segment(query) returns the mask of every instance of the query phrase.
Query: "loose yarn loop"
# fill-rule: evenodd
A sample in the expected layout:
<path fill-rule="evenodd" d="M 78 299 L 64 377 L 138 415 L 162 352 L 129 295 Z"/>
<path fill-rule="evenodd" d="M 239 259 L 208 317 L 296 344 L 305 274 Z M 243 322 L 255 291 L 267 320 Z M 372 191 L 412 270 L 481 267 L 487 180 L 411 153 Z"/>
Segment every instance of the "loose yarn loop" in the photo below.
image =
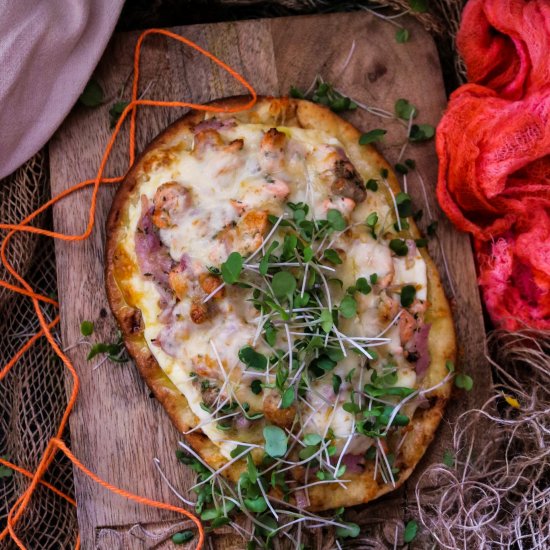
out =
<path fill-rule="evenodd" d="M 471 0 L 467 5 L 457 41 L 467 65 L 469 77 L 475 82 L 461 87 L 451 95 L 448 108 L 437 129 L 436 148 L 440 162 L 437 189 L 438 200 L 443 210 L 459 229 L 470 232 L 474 237 L 480 275 L 479 280 L 490 316 L 499 327 L 514 331 L 524 324 L 544 331 L 550 328 L 550 157 L 550 69 L 545 52 L 545 44 L 550 47 L 550 4 L 545 1 L 503 0 Z"/>
<path fill-rule="evenodd" d="M 6 252 L 10 241 L 17 232 L 28 232 L 66 241 L 82 241 L 89 237 L 94 227 L 97 197 L 101 185 L 121 182 L 124 177 L 104 178 L 103 173 L 114 144 L 124 122 L 130 114 L 129 149 L 129 167 L 134 163 L 137 106 L 182 107 L 211 112 L 237 112 L 251 108 L 256 102 L 257 96 L 253 87 L 238 73 L 219 59 L 193 42 L 179 35 L 163 29 L 150 29 L 143 32 L 137 41 L 134 53 L 134 70 L 131 100 L 121 115 L 108 142 L 95 178 L 78 183 L 54 197 L 17 224 L 0 223 L 0 229 L 9 231 L 0 248 L 0 257 L 6 269 L 19 285 L 0 280 L 0 285 L 8 290 L 31 298 L 42 330 L 32 336 L 0 371 L 1 382 L 24 353 L 43 335 L 72 376 L 73 384 L 69 400 L 56 434 L 49 442 L 35 472 L 30 472 L 1 458 L 0 464 L 31 479 L 29 487 L 16 501 L 8 515 L 6 528 L 0 533 L 0 542 L 9 535 L 21 550 L 27 549 L 15 532 L 16 525 L 29 503 L 34 491 L 39 484 L 45 486 L 75 506 L 75 501 L 42 479 L 58 450 L 66 455 L 74 465 L 94 481 L 112 492 L 141 504 L 175 512 L 188 517 L 197 525 L 198 533 L 197 550 L 204 547 L 204 531 L 200 520 L 187 510 L 140 496 L 114 486 L 103 480 L 84 466 L 62 441 L 62 436 L 78 395 L 79 378 L 73 365 L 57 343 L 51 331 L 59 322 L 59 317 L 48 323 L 41 308 L 41 304 L 50 304 L 57 308 L 59 303 L 49 297 L 35 292 L 31 286 L 10 263 Z M 141 48 L 146 37 L 153 34 L 159 34 L 180 42 L 196 50 L 226 71 L 249 91 L 252 97 L 246 105 L 229 108 L 178 101 L 158 101 L 138 98 Z M 67 235 L 29 225 L 38 215 L 67 196 L 89 186 L 93 186 L 87 225 L 83 233 L 76 235 Z M 79 550 L 80 542 L 78 538 L 75 549 Z"/>

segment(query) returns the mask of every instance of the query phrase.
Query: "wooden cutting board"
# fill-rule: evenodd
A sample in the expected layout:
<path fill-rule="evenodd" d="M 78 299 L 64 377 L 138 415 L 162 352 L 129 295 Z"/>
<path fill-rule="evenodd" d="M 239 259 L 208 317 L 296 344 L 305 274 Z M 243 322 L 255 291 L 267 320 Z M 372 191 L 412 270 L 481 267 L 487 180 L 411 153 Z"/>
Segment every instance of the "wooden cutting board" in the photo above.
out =
<path fill-rule="evenodd" d="M 419 122 L 437 124 L 446 102 L 437 52 L 431 37 L 412 19 L 402 19 L 412 36 L 408 44 L 396 43 L 394 26 L 364 11 L 353 13 L 247 21 L 172 28 L 215 54 L 245 76 L 261 94 L 286 94 L 291 84 L 307 89 L 317 74 L 360 102 L 392 111 L 397 98 L 406 98 L 419 108 Z M 81 379 L 80 396 L 70 422 L 72 450 L 89 468 L 111 483 L 143 496 L 175 504 L 180 504 L 154 468 L 153 458 L 158 457 L 167 476 L 182 492 L 193 483 L 194 475 L 174 459 L 179 436 L 130 363 L 123 365 L 106 363 L 96 370 L 86 360 L 87 346 L 76 346 L 69 352 Z M 433 142 L 409 146 L 404 158 L 413 157 L 426 185 L 426 197 L 415 173 L 408 177 L 408 189 L 417 208 L 423 208 L 422 228 L 437 219 L 437 239 L 430 239 L 429 250 L 439 267 L 452 302 L 459 343 L 461 368 L 475 379 L 473 392 L 458 392 L 435 441 L 419 468 L 441 460 L 442 452 L 449 447 L 449 424 L 460 412 L 482 402 L 490 385 L 490 373 L 484 358 L 484 328 L 469 237 L 454 230 L 438 210 L 434 195 L 437 165 Z M 114 36 L 95 74 L 106 93 L 106 104 L 93 110 L 77 105 L 49 144 L 53 196 L 80 180 L 94 177 L 110 133 L 108 110 L 115 101 L 128 98 L 134 48 L 138 33 L 127 33 Z M 64 346 L 78 342 L 80 321 L 93 320 L 96 326 L 95 341 L 113 341 L 116 331 L 105 296 L 103 274 L 104 226 L 114 191 L 106 185 L 99 194 L 95 228 L 89 240 L 77 243 L 55 242 Z M 169 537 L 185 524 L 172 514 L 137 505 L 102 489 L 76 471 L 75 482 L 83 549 L 127 550 L 172 547 Z M 243 93 L 235 81 L 199 54 L 163 37 L 148 38 L 143 53 L 140 90 L 146 89 L 145 98 L 203 101 Z M 82 233 L 86 223 L 90 194 L 86 190 L 63 201 L 54 208 L 54 229 L 64 233 Z M 359 110 L 344 116 L 364 130 L 385 127 L 389 132 L 380 148 L 392 164 L 396 161 L 405 135 L 402 126 Z M 138 117 L 138 150 L 184 111 L 143 108 Z M 392 521 L 405 517 L 405 504 L 412 499 L 415 476 L 403 489 L 368 507 L 368 515 Z M 107 175 L 121 175 L 127 168 L 127 136 L 120 137 L 108 165 Z M 243 543 L 223 534 L 215 539 L 216 548 L 243 548 Z M 448 266 L 445 270 L 443 250 Z"/>

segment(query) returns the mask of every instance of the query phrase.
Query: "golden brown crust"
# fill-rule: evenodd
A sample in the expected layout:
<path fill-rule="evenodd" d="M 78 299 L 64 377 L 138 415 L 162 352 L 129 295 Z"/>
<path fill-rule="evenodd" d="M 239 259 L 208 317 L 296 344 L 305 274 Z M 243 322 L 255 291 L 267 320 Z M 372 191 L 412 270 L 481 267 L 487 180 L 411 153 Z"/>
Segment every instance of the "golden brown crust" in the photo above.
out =
<path fill-rule="evenodd" d="M 118 246 L 124 235 L 129 205 L 139 201 L 139 177 L 155 163 L 171 156 L 170 145 L 176 137 L 190 133 L 193 126 L 205 119 L 205 112 L 192 111 L 171 125 L 149 145 L 128 173 L 115 196 L 107 223 L 107 233 L 105 278 L 109 303 L 122 332 L 127 347 L 140 373 L 153 393 L 167 411 L 172 421 L 182 433 L 196 422 L 186 400 L 162 370 L 148 348 L 144 337 L 140 311 L 131 305 L 131 299 L 124 290 L 125 270 L 131 269 L 120 256 Z M 433 438 L 451 391 L 451 383 L 447 382 L 429 395 L 431 406 L 426 409 L 417 409 L 409 427 L 408 435 L 401 449 L 399 478 L 394 486 L 373 479 L 373 472 L 368 468 L 360 475 L 345 475 L 352 480 L 345 489 L 332 485 L 320 485 L 310 488 L 309 495 L 312 510 L 319 510 L 368 502 L 402 485 L 411 473 Z M 231 115 L 215 114 L 219 118 L 231 116 L 243 122 L 248 122 L 321 129 L 335 136 L 341 141 L 355 166 L 364 177 L 370 172 L 377 178 L 382 168 L 389 170 L 388 182 L 395 194 L 401 189 L 389 165 L 373 147 L 358 145 L 360 131 L 324 107 L 305 101 L 286 98 L 260 98 L 252 109 Z M 429 307 L 425 320 L 430 323 L 429 345 L 431 363 L 423 384 L 429 388 L 444 379 L 447 373 L 446 362 L 455 358 L 456 346 L 454 329 L 450 310 L 435 265 L 423 249 L 422 254 L 427 266 Z M 215 469 L 226 461 L 215 445 L 202 433 L 194 432 L 185 436 L 188 443 Z M 249 99 L 245 97 L 235 97 L 217 101 L 214 105 L 229 108 L 245 104 Z M 225 471 L 233 481 L 240 475 L 243 466 L 236 464 Z M 410 232 L 415 239 L 421 235 L 412 219 Z"/>

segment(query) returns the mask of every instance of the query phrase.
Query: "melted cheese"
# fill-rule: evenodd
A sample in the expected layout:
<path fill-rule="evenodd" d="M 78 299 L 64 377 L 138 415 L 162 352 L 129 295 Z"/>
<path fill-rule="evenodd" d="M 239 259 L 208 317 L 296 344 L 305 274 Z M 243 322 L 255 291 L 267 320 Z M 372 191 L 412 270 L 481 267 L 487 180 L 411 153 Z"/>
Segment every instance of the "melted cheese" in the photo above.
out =
<path fill-rule="evenodd" d="M 308 203 L 315 218 L 325 218 L 331 193 L 323 178 L 327 168 L 327 156 L 334 147 L 343 147 L 336 139 L 320 131 L 294 128 L 279 128 L 288 138 L 284 162 L 267 182 L 258 163 L 258 151 L 261 139 L 270 126 L 241 124 L 220 130 L 225 142 L 243 138 L 243 149 L 229 154 L 207 149 L 200 158 L 183 147 L 171 162 L 156 165 L 141 184 L 140 193 L 152 201 L 159 186 L 166 182 L 175 180 L 190 189 L 192 202 L 189 210 L 173 226 L 160 230 L 160 237 L 176 263 L 186 256 L 199 266 L 219 265 L 230 252 L 216 236 L 239 219 L 239 204 L 247 209 L 262 208 L 277 216 L 283 212 L 285 199 L 279 191 L 285 184 L 289 191 L 287 201 Z M 254 341 L 258 320 L 246 304 L 246 290 L 229 288 L 227 297 L 218 305 L 220 312 L 204 324 L 176 323 L 168 329 L 160 320 L 159 292 L 153 283 L 136 274 L 129 283 L 144 320 L 146 341 L 160 366 L 186 398 L 204 433 L 220 447 L 220 451 L 228 458 L 235 444 L 224 441 L 224 432 L 217 429 L 208 411 L 201 407 L 202 395 L 193 378 L 196 357 L 209 356 L 216 359 L 208 367 L 212 378 L 229 379 L 238 400 L 261 408 L 261 397 L 250 392 L 250 379 L 264 377 L 267 383 L 273 379 L 261 373 L 244 371 L 238 357 L 238 349 Z M 359 278 L 378 274 L 378 289 L 367 295 L 358 295 L 359 313 L 355 319 L 342 321 L 341 330 L 352 336 L 375 336 L 389 325 L 380 316 L 380 292 L 388 285 L 416 284 L 418 298 L 426 300 L 426 266 L 419 253 L 407 264 L 405 259 L 393 257 L 386 241 L 373 239 L 364 227 L 357 230 L 351 242 L 342 242 L 345 260 L 335 274 L 349 287 Z M 343 410 L 342 405 L 349 397 L 350 383 L 343 383 L 336 409 L 331 406 L 335 399 L 331 385 L 317 381 L 307 395 L 314 412 L 304 409 L 302 423 L 309 423 L 308 430 L 323 434 L 331 427 L 340 450 L 353 429 L 353 416 Z M 352 222 L 362 222 L 364 210 L 377 211 L 380 221 L 392 217 L 392 211 L 381 193 L 370 193 L 364 204 L 353 214 Z M 129 226 L 123 245 L 131 259 L 137 263 L 134 236 L 142 213 L 139 202 L 129 208 Z M 343 379 L 355 368 L 353 383 L 358 383 L 364 369 L 359 368 L 365 358 L 355 353 L 348 353 L 348 357 L 338 363 L 335 372 Z M 398 326 L 392 326 L 385 336 L 392 338 L 385 350 L 399 360 L 403 355 Z M 414 387 L 417 375 L 407 366 L 398 369 L 398 385 Z M 184 300 L 175 307 L 183 319 L 188 316 L 189 303 Z M 286 338 L 280 332 L 276 346 L 286 349 Z M 384 360 L 373 361 L 374 367 L 383 368 Z M 341 296 L 336 289 L 332 300 L 337 303 Z M 170 355 L 158 344 L 163 338 Z"/>

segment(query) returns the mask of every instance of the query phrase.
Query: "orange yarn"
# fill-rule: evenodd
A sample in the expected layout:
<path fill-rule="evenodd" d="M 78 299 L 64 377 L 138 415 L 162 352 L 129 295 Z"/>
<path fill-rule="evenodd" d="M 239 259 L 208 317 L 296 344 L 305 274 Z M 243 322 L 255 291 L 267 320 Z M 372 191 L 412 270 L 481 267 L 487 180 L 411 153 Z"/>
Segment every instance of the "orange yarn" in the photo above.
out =
<path fill-rule="evenodd" d="M 146 498 L 116 487 L 102 479 L 85 467 L 67 447 L 61 438 L 78 395 L 79 379 L 75 369 L 68 357 L 64 354 L 52 335 L 51 330 L 59 321 L 59 316 L 49 323 L 41 310 L 41 303 L 48 303 L 58 308 L 58 303 L 53 299 L 35 292 L 25 279 L 10 264 L 6 255 L 7 246 L 15 233 L 19 231 L 34 233 L 66 241 L 81 241 L 89 237 L 94 226 L 97 197 L 100 185 L 121 182 L 124 176 L 109 178 L 103 178 L 104 169 L 122 125 L 131 112 L 130 125 L 129 166 L 133 165 L 135 158 L 136 115 L 138 106 L 184 107 L 211 112 L 237 112 L 251 108 L 256 103 L 257 95 L 252 86 L 237 72 L 210 53 L 188 39 L 163 29 L 150 29 L 143 32 L 138 39 L 134 54 L 134 75 L 131 100 L 118 120 L 104 153 L 95 179 L 80 182 L 54 197 L 18 224 L 0 224 L 0 229 L 9 231 L 0 248 L 0 258 L 7 270 L 21 286 L 19 286 L 0 280 L 0 285 L 14 292 L 31 298 L 41 329 L 38 333 L 32 336 L 0 371 L 0 382 L 20 358 L 40 337 L 45 336 L 55 352 L 70 372 L 73 379 L 73 386 L 69 400 L 56 434 L 49 442 L 35 472 L 30 472 L 6 460 L 0 459 L 1 464 L 31 479 L 30 485 L 17 500 L 8 514 L 7 526 L 0 534 L 0 542 L 9 535 L 20 549 L 27 550 L 15 532 L 16 524 L 27 506 L 36 487 L 41 484 L 72 504 L 77 505 L 73 499 L 41 479 L 58 451 L 63 452 L 75 466 L 97 483 L 114 493 L 142 504 L 179 513 L 188 517 L 196 524 L 199 534 L 197 550 L 204 546 L 204 531 L 198 518 L 185 509 Z M 138 100 L 139 78 L 139 65 L 143 41 L 151 34 L 159 34 L 178 41 L 198 51 L 226 71 L 250 92 L 251 98 L 247 104 L 239 107 L 227 108 L 176 101 Z M 28 225 L 37 215 L 65 197 L 90 185 L 93 187 L 86 230 L 81 235 L 66 235 Z M 75 550 L 80 549 L 80 539 L 78 537 Z"/>

